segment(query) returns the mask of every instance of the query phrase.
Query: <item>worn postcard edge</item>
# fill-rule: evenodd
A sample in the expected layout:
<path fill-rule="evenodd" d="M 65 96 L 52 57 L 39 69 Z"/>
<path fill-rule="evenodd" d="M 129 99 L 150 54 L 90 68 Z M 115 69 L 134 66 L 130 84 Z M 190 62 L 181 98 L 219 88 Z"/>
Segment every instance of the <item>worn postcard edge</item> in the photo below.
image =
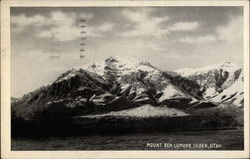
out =
<path fill-rule="evenodd" d="M 249 158 L 249 85 L 249 1 L 2 1 L 1 6 L 1 149 L 1 159 L 9 158 L 13 159 L 22 158 L 89 158 Z M 104 7 L 113 6 L 185 6 L 240 6 L 244 7 L 244 80 L 244 150 L 242 151 L 235 150 L 231 151 L 211 151 L 213 150 L 205 151 L 182 151 L 178 150 L 172 151 L 167 150 L 141 151 L 11 151 L 10 136 L 10 7 L 19 7 L 58 7 L 65 6 L 63 7 L 96 6 Z"/>

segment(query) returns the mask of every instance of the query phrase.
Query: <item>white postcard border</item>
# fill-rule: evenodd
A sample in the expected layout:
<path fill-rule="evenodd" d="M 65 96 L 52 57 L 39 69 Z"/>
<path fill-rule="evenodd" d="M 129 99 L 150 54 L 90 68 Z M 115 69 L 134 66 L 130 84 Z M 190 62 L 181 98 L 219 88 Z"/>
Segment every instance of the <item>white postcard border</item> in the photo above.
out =
<path fill-rule="evenodd" d="M 22 158 L 64 158 L 248 158 L 249 156 L 249 2 L 247 1 L 5 1 L 1 3 L 1 77 L 1 150 L 1 154 L 2 158 L 9 158 L 13 159 Z M 47 6 L 52 7 L 60 7 L 65 6 L 69 7 L 92 6 L 101 6 L 105 7 L 110 6 L 243 6 L 244 8 L 244 151 L 220 151 L 216 150 L 202 151 L 182 151 L 178 150 L 172 151 L 167 150 L 143 151 L 11 151 L 10 136 L 10 7 L 19 7 L 43 7 Z"/>

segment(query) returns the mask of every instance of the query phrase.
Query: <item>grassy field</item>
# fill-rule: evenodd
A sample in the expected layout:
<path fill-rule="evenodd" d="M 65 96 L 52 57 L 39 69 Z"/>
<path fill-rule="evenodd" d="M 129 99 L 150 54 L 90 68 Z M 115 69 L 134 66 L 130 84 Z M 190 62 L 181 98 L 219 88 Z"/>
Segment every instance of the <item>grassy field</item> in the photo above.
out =
<path fill-rule="evenodd" d="M 57 138 L 55 137 L 44 138 L 39 140 L 31 139 L 20 138 L 12 139 L 11 144 L 11 149 L 14 150 L 244 150 L 244 136 L 242 130 L 207 130 L 205 131 L 186 131 L 178 132 L 156 133 L 139 134 L 117 135 L 98 135 L 88 136 L 66 137 Z M 210 147 L 209 144 L 217 144 L 217 147 Z M 169 146 L 164 146 L 165 142 Z M 190 143 L 191 147 L 186 147 Z M 203 145 L 208 145 L 207 147 Z"/>

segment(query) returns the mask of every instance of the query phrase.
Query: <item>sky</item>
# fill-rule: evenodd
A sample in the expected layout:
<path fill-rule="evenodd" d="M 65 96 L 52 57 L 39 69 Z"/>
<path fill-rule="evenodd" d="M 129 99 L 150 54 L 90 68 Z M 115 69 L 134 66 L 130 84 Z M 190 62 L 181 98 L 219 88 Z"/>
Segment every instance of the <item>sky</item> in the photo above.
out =
<path fill-rule="evenodd" d="M 131 58 L 148 61 L 159 69 L 173 71 L 177 69 L 190 67 L 195 68 L 231 61 L 237 63 L 243 63 L 243 7 L 11 7 L 11 95 L 14 97 L 19 97 L 44 85 L 51 83 L 62 73 L 70 69 L 91 63 L 101 61 L 111 56 Z M 80 58 L 81 52 L 80 42 L 86 43 L 85 47 L 84 58 Z M 81 37 L 81 31 L 85 31 L 86 40 L 79 40 Z M 79 26 L 82 24 L 81 19 L 87 20 L 85 22 L 86 28 L 83 29 Z"/>

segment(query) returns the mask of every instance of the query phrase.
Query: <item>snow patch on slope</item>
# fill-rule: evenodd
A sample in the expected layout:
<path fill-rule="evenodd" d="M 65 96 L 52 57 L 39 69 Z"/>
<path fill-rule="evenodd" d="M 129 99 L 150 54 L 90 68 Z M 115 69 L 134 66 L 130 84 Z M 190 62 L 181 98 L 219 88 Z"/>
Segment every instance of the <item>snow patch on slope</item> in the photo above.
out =
<path fill-rule="evenodd" d="M 189 97 L 183 93 L 179 91 L 172 85 L 168 85 L 162 90 L 163 94 L 159 99 L 159 102 L 161 102 L 167 99 L 173 98 L 184 97 Z"/>
<path fill-rule="evenodd" d="M 243 103 L 240 102 L 244 99 L 244 85 L 242 80 L 238 79 L 232 86 L 226 89 L 218 95 L 215 97 L 209 100 L 212 102 L 219 103 L 228 103 L 228 102 L 237 106 L 241 106 Z"/>
<path fill-rule="evenodd" d="M 93 115 L 81 116 L 84 117 L 92 118 L 109 116 L 126 117 L 137 117 L 141 118 L 152 117 L 166 116 L 170 117 L 175 116 L 184 116 L 189 115 L 179 110 L 173 108 L 161 107 L 156 107 L 149 105 L 144 105 L 142 106 L 126 110 L 118 111 L 114 111 L 104 114 Z"/>

